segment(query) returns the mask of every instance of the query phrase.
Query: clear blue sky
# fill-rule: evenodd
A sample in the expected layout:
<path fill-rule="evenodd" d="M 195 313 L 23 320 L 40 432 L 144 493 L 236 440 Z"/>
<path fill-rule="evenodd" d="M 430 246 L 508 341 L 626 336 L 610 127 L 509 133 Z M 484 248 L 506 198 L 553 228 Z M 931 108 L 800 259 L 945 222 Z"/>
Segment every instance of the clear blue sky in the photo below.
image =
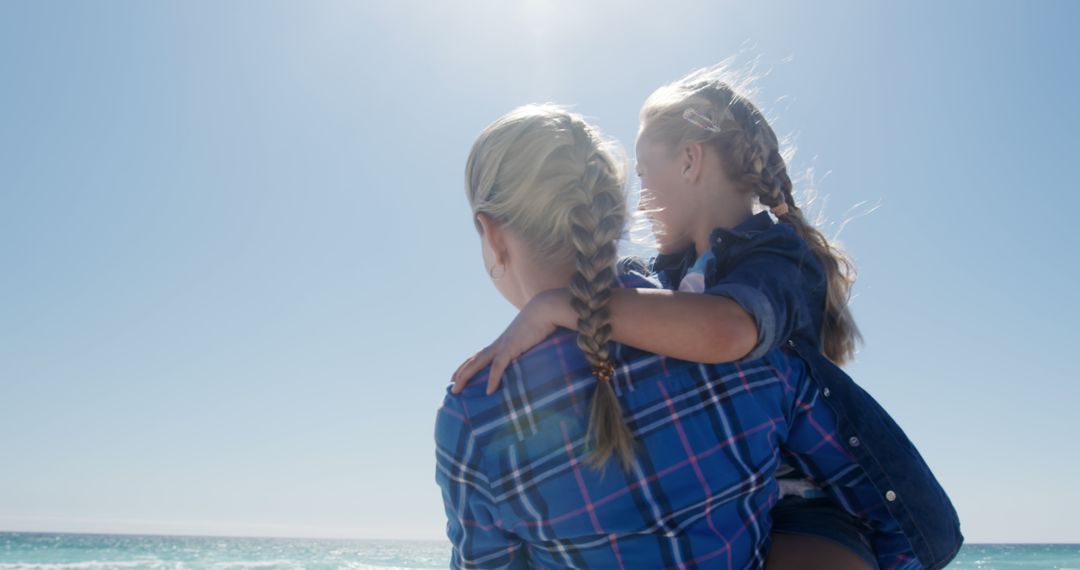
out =
<path fill-rule="evenodd" d="M 797 141 L 796 172 L 814 168 L 833 229 L 849 207 L 867 199 L 881 208 L 848 224 L 842 239 L 862 268 L 854 308 L 868 342 L 852 372 L 906 428 L 954 499 L 970 541 L 1080 541 L 1077 435 L 1080 380 L 1076 374 L 1079 258 L 1077 161 L 1080 4 L 1069 2 L 768 2 L 484 1 L 386 2 L 2 2 L 0 18 L 0 530 L 28 530 L 440 538 L 445 521 L 434 477 L 432 423 L 447 379 L 460 360 L 492 339 L 514 315 L 485 276 L 462 188 L 464 160 L 474 136 L 490 121 L 520 103 L 550 101 L 572 105 L 632 149 L 638 106 L 656 86 L 742 51 L 763 61 L 760 102 Z"/>

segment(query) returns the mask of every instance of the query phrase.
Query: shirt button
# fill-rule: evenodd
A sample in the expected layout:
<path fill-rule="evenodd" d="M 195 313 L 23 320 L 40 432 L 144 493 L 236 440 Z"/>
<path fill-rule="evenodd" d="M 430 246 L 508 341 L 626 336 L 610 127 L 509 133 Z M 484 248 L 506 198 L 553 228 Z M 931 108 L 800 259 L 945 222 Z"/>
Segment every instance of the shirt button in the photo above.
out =
<path fill-rule="evenodd" d="M 854 437 L 849 438 L 848 443 L 853 447 L 859 447 L 860 443 L 860 440 L 856 437 L 852 436 Z"/>
<path fill-rule="evenodd" d="M 824 397 L 828 398 L 829 397 L 831 392 L 830 391 L 828 387 L 824 388 L 822 392 L 824 396 Z"/>
<path fill-rule="evenodd" d="M 892 490 L 888 490 L 885 495 L 886 500 L 890 502 L 894 502 L 895 501 L 897 497 L 896 493 Z"/>
<path fill-rule="evenodd" d="M 795 341 L 790 339 L 787 342 L 788 346 L 794 348 L 795 346 Z"/>

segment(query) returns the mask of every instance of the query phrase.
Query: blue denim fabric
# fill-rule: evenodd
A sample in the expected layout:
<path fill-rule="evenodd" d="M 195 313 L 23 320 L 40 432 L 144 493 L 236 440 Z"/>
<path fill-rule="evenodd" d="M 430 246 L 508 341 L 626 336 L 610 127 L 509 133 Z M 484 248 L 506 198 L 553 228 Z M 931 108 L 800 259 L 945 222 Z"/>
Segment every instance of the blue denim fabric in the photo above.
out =
<path fill-rule="evenodd" d="M 957 513 L 942 487 L 906 435 L 884 409 L 843 371 L 822 354 L 820 336 L 827 286 L 824 270 L 803 240 L 787 224 L 775 224 L 767 213 L 757 214 L 733 229 L 717 228 L 711 236 L 715 263 L 706 274 L 706 293 L 730 297 L 755 318 L 759 333 L 758 344 L 745 359 L 755 359 L 781 345 L 808 364 L 813 381 L 838 418 L 839 433 L 861 467 L 868 473 L 913 547 L 922 565 L 931 569 L 941 568 L 956 555 L 963 541 Z M 657 256 L 652 270 L 665 288 L 675 289 L 697 256 L 692 246 L 682 253 Z"/>
<path fill-rule="evenodd" d="M 801 339 L 793 338 L 788 341 L 788 349 L 798 355 L 807 365 L 825 400 L 838 416 L 838 433 L 860 465 L 867 473 L 880 493 L 886 497 L 886 506 L 898 522 L 923 565 L 930 569 L 943 568 L 957 553 L 963 541 L 958 516 L 950 500 L 924 460 L 902 430 L 881 406 L 838 367 L 824 356 L 817 347 Z"/>
<path fill-rule="evenodd" d="M 729 297 L 738 303 L 755 319 L 758 330 L 758 344 L 743 360 L 755 360 L 797 333 L 809 339 L 818 339 L 822 321 L 827 283 L 823 270 L 814 255 L 789 225 L 774 224 L 766 212 L 752 217 L 733 229 L 717 228 L 711 235 L 713 261 L 706 270 L 705 293 Z M 694 248 L 690 247 L 686 251 L 672 255 L 660 255 L 654 262 L 654 271 L 665 288 L 677 289 L 680 281 L 696 258 Z"/>

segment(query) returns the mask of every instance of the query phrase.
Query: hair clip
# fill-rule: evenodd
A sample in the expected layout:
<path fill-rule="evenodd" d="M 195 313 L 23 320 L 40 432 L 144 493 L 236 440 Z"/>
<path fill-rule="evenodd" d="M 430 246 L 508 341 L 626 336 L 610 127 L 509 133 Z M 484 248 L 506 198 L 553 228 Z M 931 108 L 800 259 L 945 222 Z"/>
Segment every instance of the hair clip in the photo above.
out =
<path fill-rule="evenodd" d="M 692 124 L 698 127 L 711 132 L 718 133 L 722 131 L 722 130 L 716 123 L 693 108 L 687 108 L 683 114 L 683 118 Z"/>

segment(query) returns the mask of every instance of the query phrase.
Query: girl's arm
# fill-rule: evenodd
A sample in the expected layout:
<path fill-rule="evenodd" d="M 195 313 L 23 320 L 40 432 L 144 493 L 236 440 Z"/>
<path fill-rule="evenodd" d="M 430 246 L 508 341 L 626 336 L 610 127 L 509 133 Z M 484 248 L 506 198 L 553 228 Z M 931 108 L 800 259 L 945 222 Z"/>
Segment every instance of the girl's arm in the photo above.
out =
<path fill-rule="evenodd" d="M 758 332 L 753 318 L 736 302 L 726 297 L 657 289 L 614 289 L 611 304 L 612 340 L 646 351 L 678 359 L 711 364 L 738 360 L 750 353 L 758 343 Z"/>
<path fill-rule="evenodd" d="M 717 363 L 737 360 L 749 354 L 758 343 L 758 331 L 753 317 L 734 301 L 726 297 L 655 289 L 618 289 L 612 289 L 611 312 L 612 340 L 645 351 L 694 362 Z M 576 330 L 578 318 L 571 305 L 571 295 L 567 289 L 552 289 L 536 295 L 498 339 L 462 364 L 454 375 L 452 392 L 458 393 L 473 376 L 489 364 L 488 394 L 496 389 L 506 368 L 513 359 L 541 342 L 558 327 Z"/>

